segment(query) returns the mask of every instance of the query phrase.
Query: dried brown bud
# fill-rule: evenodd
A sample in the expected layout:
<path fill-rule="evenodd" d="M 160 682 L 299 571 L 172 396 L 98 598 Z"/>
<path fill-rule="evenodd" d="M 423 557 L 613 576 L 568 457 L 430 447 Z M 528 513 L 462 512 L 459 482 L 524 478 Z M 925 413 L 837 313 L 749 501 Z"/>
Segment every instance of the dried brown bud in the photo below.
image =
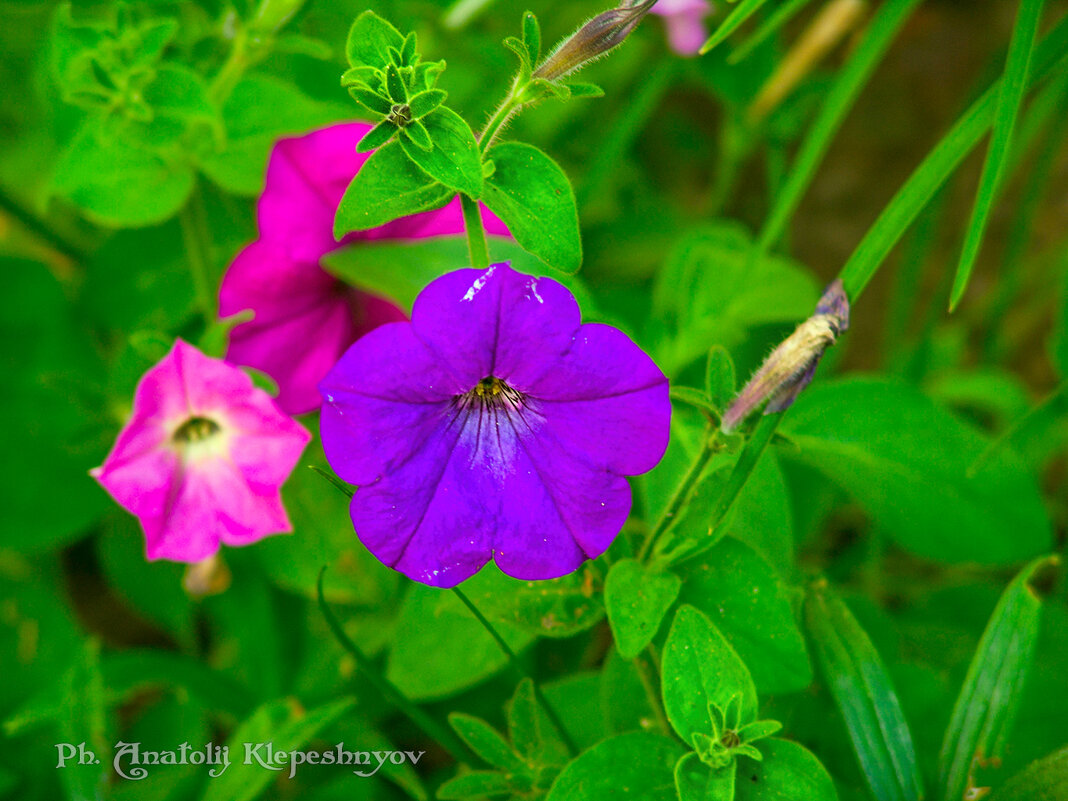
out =
<path fill-rule="evenodd" d="M 655 4 L 656 0 L 624 0 L 619 7 L 606 11 L 595 17 L 580 28 L 560 45 L 554 51 L 534 73 L 534 77 L 553 81 L 579 69 L 623 42 Z"/>
<path fill-rule="evenodd" d="M 725 433 L 731 433 L 754 411 L 766 401 L 765 415 L 788 409 L 810 381 L 823 354 L 849 326 L 849 302 L 840 280 L 836 280 L 828 286 L 817 305 L 816 313 L 804 322 L 785 340 L 777 347 L 747 383 L 723 416 L 721 428 Z"/>

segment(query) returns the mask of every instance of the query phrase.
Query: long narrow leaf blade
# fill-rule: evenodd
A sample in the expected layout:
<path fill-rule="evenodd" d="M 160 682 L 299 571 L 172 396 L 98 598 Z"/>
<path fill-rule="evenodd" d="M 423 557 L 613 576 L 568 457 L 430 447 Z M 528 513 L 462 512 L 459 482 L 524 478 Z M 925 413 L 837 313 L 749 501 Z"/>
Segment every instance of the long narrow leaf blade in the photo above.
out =
<path fill-rule="evenodd" d="M 778 195 L 760 234 L 757 247 L 758 253 L 765 253 L 780 236 L 805 192 L 845 117 L 862 89 L 919 0 L 889 0 L 879 10 L 868 27 L 866 33 L 845 67 L 841 71 L 807 134 L 789 171 L 790 177 Z"/>
<path fill-rule="evenodd" d="M 1021 571 L 1002 595 L 988 624 L 973 658 L 947 728 L 939 760 L 940 781 L 945 801 L 955 801 L 964 797 L 974 762 L 1000 757 L 1008 739 L 1031 665 L 1038 639 L 1042 602 L 1031 583 L 1040 571 L 1059 562 L 1056 557 L 1043 557 L 1034 561 Z"/>
<path fill-rule="evenodd" d="M 788 0 L 777 8 L 765 22 L 761 24 L 757 31 L 751 36 L 728 57 L 728 63 L 735 64 L 745 59 L 758 47 L 802 10 L 812 0 Z"/>
<path fill-rule="evenodd" d="M 950 311 L 954 311 L 966 289 L 980 249 L 992 207 L 1001 184 L 1011 152 L 1012 140 L 1020 107 L 1025 93 L 1044 0 L 1021 0 L 1009 48 L 1006 65 L 999 92 L 992 135 L 963 248 L 951 292 Z"/>
<path fill-rule="evenodd" d="M 805 620 L 826 682 L 844 719 L 857 756 L 873 795 L 879 801 L 918 801 L 924 796 L 911 736 L 889 676 L 874 646 L 845 604 L 822 583 L 811 588 L 805 602 Z"/>
<path fill-rule="evenodd" d="M 966 110 L 951 129 L 931 151 L 889 203 L 868 231 L 840 273 L 847 294 L 854 300 L 863 290 L 883 261 L 931 198 L 978 143 L 993 121 L 1000 84 L 995 84 Z M 1032 87 L 1059 66 L 1068 50 L 1068 15 L 1046 35 L 1036 49 L 1027 86 Z"/>
<path fill-rule="evenodd" d="M 743 0 L 723 22 L 701 48 L 700 54 L 705 54 L 727 38 L 763 5 L 767 0 Z"/>

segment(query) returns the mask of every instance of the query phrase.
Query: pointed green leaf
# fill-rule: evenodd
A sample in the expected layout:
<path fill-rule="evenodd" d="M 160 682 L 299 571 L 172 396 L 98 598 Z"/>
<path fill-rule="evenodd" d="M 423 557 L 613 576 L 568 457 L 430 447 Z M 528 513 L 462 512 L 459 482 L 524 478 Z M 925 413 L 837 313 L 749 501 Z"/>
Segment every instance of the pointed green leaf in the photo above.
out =
<path fill-rule="evenodd" d="M 389 114 L 392 108 L 392 104 L 389 99 L 381 95 L 362 86 L 350 86 L 348 90 L 351 97 L 368 111 L 375 115 L 385 115 Z"/>
<path fill-rule="evenodd" d="M 764 4 L 767 0 L 743 0 L 719 26 L 701 48 L 699 52 L 703 55 L 707 53 L 717 45 L 726 39 Z"/>
<path fill-rule="evenodd" d="M 525 765 L 509 744 L 494 728 L 484 721 L 476 717 L 462 713 L 455 712 L 449 715 L 449 723 L 465 743 L 481 758 L 491 765 L 508 771 L 525 769 Z"/>
<path fill-rule="evenodd" d="M 426 128 L 419 120 L 414 120 L 401 130 L 402 139 L 412 143 L 421 150 L 428 152 L 433 149 L 434 145 Z"/>
<path fill-rule="evenodd" d="M 411 97 L 408 104 L 411 112 L 412 118 L 417 120 L 433 111 L 441 105 L 447 97 L 446 91 L 435 89 L 429 89 L 421 92 Z"/>
<path fill-rule="evenodd" d="M 400 48 L 404 46 L 404 38 L 391 23 L 369 10 L 358 16 L 350 29 L 346 44 L 346 55 L 350 65 L 354 67 L 366 66 L 384 68 L 389 62 L 389 47 Z"/>
<path fill-rule="evenodd" d="M 503 773 L 488 771 L 473 771 L 461 775 L 447 781 L 438 788 L 436 798 L 440 801 L 463 801 L 467 799 L 478 799 L 490 796 L 512 795 L 513 789 L 512 782 L 509 776 Z"/>
<path fill-rule="evenodd" d="M 869 638 L 844 603 L 825 586 L 817 584 L 811 588 L 805 603 L 806 623 L 828 687 L 843 718 L 868 785 L 877 801 L 920 801 L 924 794 L 910 732 L 888 673 Z"/>
<path fill-rule="evenodd" d="M 403 104 L 407 102 L 408 96 L 407 88 L 402 78 L 398 69 L 395 65 L 391 64 L 385 69 L 386 81 L 386 86 L 390 97 L 394 103 Z"/>
<path fill-rule="evenodd" d="M 369 152 L 377 149 L 390 141 L 397 132 L 396 126 L 387 120 L 382 120 L 363 136 L 356 146 L 356 151 L 359 153 Z"/>
<path fill-rule="evenodd" d="M 675 784 L 679 801 L 732 801 L 735 797 L 736 767 L 733 762 L 717 770 L 712 769 L 701 761 L 697 753 L 692 752 L 683 756 L 675 766 Z"/>
<path fill-rule="evenodd" d="M 705 382 L 705 389 L 712 403 L 722 414 L 730 404 L 736 394 L 736 377 L 734 365 L 728 351 L 721 345 L 715 345 L 710 349 L 706 363 Z"/>
<path fill-rule="evenodd" d="M 484 203 L 502 219 L 522 247 L 556 269 L 572 273 L 578 270 L 582 261 L 582 249 L 576 203 L 570 183 L 561 168 L 545 154 L 531 145 L 506 141 L 491 148 L 487 156 L 495 162 L 495 171 L 487 181 Z"/>
<path fill-rule="evenodd" d="M 1058 563 L 1057 557 L 1043 557 L 1034 561 L 1018 574 L 1002 595 L 986 628 L 972 661 L 946 731 L 939 760 L 939 774 L 944 790 L 942 798 L 953 799 L 964 797 L 974 761 L 1001 760 L 1008 742 L 1034 657 L 1043 605 L 1032 583 L 1041 571 Z"/>
<path fill-rule="evenodd" d="M 606 579 L 604 593 L 605 605 L 610 625 L 619 651 L 624 658 L 632 659 L 640 653 L 657 633 L 664 616 L 678 596 L 681 585 L 679 577 L 672 572 L 651 570 L 634 559 L 624 559 L 613 564 Z"/>
<path fill-rule="evenodd" d="M 568 749 L 537 699 L 532 679 L 524 678 L 519 684 L 508 708 L 508 729 L 513 748 L 528 764 L 540 766 L 561 766 L 568 761 Z"/>
<path fill-rule="evenodd" d="M 98 757 L 93 764 L 68 763 L 61 772 L 61 778 L 71 801 L 95 801 L 102 798 L 105 785 L 105 767 L 110 761 L 106 756 L 111 743 L 103 677 L 101 671 L 99 642 L 87 641 L 77 656 L 73 665 L 62 678 L 64 704 L 59 717 L 57 734 L 61 743 L 82 743 Z"/>
<path fill-rule="evenodd" d="M 467 123 L 457 114 L 446 106 L 440 106 L 419 121 L 425 126 L 433 145 L 432 149 L 425 150 L 402 138 L 401 145 L 405 154 L 425 173 L 437 182 L 477 200 L 483 193 L 483 180 L 481 158 L 475 137 Z"/>
<path fill-rule="evenodd" d="M 755 720 L 757 708 L 756 690 L 748 670 L 735 650 L 703 613 L 691 606 L 682 605 L 677 612 L 664 647 L 662 662 L 662 691 L 665 711 L 673 727 L 683 741 L 689 743 L 695 733 L 708 733 L 711 729 L 708 707 L 711 702 L 724 709 L 734 694 L 740 693 L 741 721 L 744 725 Z"/>
<path fill-rule="evenodd" d="M 540 24 L 536 16 L 531 11 L 526 11 L 523 16 L 522 25 L 522 39 L 527 51 L 529 61 L 532 66 L 537 66 L 541 55 L 541 35 Z"/>
<path fill-rule="evenodd" d="M 599 86 L 595 84 L 582 82 L 576 82 L 567 84 L 571 98 L 597 98 L 605 96 L 604 90 Z"/>
<path fill-rule="evenodd" d="M 951 292 L 950 311 L 955 309 L 965 291 L 980 249 L 993 204 L 1002 183 L 1010 157 L 1017 116 L 1025 94 L 1035 42 L 1045 0 L 1020 0 L 1003 76 L 1000 83 L 991 139 L 964 244 Z"/>
<path fill-rule="evenodd" d="M 376 150 L 359 171 L 342 198 L 335 217 L 334 234 L 339 239 L 349 232 L 377 227 L 400 217 L 441 207 L 454 195 L 453 191 L 430 179 L 409 160 L 398 143 L 392 143 Z"/>

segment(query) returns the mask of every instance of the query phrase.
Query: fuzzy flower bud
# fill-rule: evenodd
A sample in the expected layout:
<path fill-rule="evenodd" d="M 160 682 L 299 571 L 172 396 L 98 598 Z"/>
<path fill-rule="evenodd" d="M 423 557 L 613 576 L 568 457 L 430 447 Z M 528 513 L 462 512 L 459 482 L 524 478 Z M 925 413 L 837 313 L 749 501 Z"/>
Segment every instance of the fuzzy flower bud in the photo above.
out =
<path fill-rule="evenodd" d="M 553 81 L 577 70 L 596 59 L 623 42 L 655 4 L 656 0 L 623 0 L 619 7 L 603 12 L 585 24 L 559 46 L 534 73 L 534 77 Z"/>
<path fill-rule="evenodd" d="M 765 414 L 777 413 L 789 408 L 811 380 L 818 364 L 824 353 L 849 326 L 849 302 L 840 280 L 836 280 L 828 286 L 817 305 L 815 314 L 804 322 L 774 350 L 745 386 L 723 416 L 721 427 L 724 433 L 731 433 L 753 412 L 766 401 Z"/>

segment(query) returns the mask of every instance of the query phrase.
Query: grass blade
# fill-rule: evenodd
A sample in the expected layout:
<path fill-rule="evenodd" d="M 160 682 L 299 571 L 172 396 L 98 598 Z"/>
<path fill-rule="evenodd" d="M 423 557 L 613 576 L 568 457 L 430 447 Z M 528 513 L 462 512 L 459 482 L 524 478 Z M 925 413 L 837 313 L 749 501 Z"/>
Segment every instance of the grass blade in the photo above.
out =
<path fill-rule="evenodd" d="M 1004 74 L 1001 81 L 991 140 L 984 165 L 970 221 L 950 297 L 950 312 L 955 309 L 966 289 L 978 255 L 994 201 L 1004 176 L 1011 151 L 1012 139 L 1020 106 L 1024 96 L 1044 0 L 1021 0 L 1009 48 Z"/>
<path fill-rule="evenodd" d="M 699 51 L 702 56 L 727 38 L 763 5 L 767 0 L 742 0 L 705 43 Z"/>
<path fill-rule="evenodd" d="M 939 775 L 945 801 L 963 799 L 971 784 L 970 779 L 974 762 L 1000 758 L 1010 735 L 1037 644 L 1042 603 L 1031 583 L 1039 572 L 1058 563 L 1057 556 L 1047 556 L 1035 560 L 1021 571 L 1002 595 L 986 628 L 972 661 L 946 731 L 939 759 Z"/>
<path fill-rule="evenodd" d="M 808 132 L 789 171 L 790 176 L 784 188 L 778 195 L 760 234 L 757 245 L 757 255 L 765 253 L 778 240 L 805 192 L 839 128 L 858 95 L 919 0 L 890 0 L 881 7 L 871 22 L 861 42 L 845 67 L 841 71 Z"/>
<path fill-rule="evenodd" d="M 910 733 L 888 674 L 871 641 L 843 602 L 829 590 L 824 581 L 811 587 L 805 602 L 805 619 L 825 680 L 845 721 L 854 748 L 873 795 L 879 801 L 919 801 L 924 795 Z"/>
<path fill-rule="evenodd" d="M 727 61 L 731 64 L 736 64 L 748 57 L 751 53 L 777 31 L 786 24 L 810 2 L 810 0 L 788 0 L 774 11 L 771 15 L 758 29 L 755 33 L 751 36 L 728 57 Z"/>
<path fill-rule="evenodd" d="M 862 291 L 890 251 L 936 192 L 978 143 L 993 121 L 1000 87 L 998 82 L 972 104 L 917 168 L 876 220 L 841 271 L 840 275 L 848 295 L 853 298 Z M 1068 51 L 1068 17 L 1064 17 L 1044 38 L 1035 51 L 1026 87 L 1033 86 L 1053 71 Z"/>

